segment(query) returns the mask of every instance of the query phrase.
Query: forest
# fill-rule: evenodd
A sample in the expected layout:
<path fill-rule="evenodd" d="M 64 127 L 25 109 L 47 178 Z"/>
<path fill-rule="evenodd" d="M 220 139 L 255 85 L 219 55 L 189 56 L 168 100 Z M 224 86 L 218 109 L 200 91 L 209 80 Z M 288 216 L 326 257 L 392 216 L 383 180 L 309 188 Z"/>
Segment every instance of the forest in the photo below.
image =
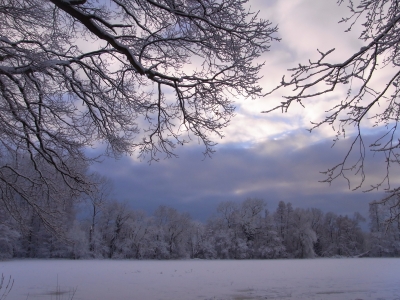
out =
<path fill-rule="evenodd" d="M 19 223 L 5 211 L 1 209 L 0 240 L 0 254 L 2 259 L 17 258 L 55 258 L 86 259 L 90 258 L 119 259 L 258 259 L 332 257 L 342 256 L 349 257 L 400 257 L 400 214 L 395 218 L 389 219 L 394 212 L 390 202 L 384 204 L 370 203 L 368 221 L 357 212 L 352 216 L 340 215 L 315 208 L 306 209 L 293 207 L 290 202 L 280 201 L 275 211 L 268 211 L 266 201 L 255 198 L 249 198 L 240 203 L 226 201 L 219 204 L 215 213 L 204 223 L 193 220 L 189 214 L 168 206 L 161 206 L 149 217 L 145 212 L 132 209 L 129 204 L 110 199 L 107 195 L 109 191 L 105 188 L 96 191 L 84 199 L 77 197 L 72 201 L 65 202 L 64 213 L 60 214 L 57 228 L 49 227 L 42 218 L 22 201 L 20 211 L 26 213 Z M 370 232 L 364 232 L 359 225 L 363 222 L 368 222 Z"/>

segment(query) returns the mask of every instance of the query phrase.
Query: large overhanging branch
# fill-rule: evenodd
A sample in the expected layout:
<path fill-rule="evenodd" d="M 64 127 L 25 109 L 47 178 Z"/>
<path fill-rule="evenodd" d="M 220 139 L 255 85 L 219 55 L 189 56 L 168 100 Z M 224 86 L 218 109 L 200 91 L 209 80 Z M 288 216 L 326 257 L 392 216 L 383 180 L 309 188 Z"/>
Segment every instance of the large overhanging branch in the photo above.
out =
<path fill-rule="evenodd" d="M 206 155 L 213 152 L 216 137 L 221 137 L 233 114 L 235 97 L 240 95 L 249 98 L 259 97 L 262 93 L 258 82 L 261 65 L 254 62 L 263 52 L 267 51 L 277 29 L 271 23 L 244 9 L 242 0 L 117 0 L 104 2 L 79 0 L 4 0 L 0 5 L 0 166 L 13 173 L 18 184 L 5 180 L 0 185 L 8 194 L 7 201 L 12 201 L 13 194 L 35 203 L 26 186 L 47 189 L 47 195 L 55 201 L 56 181 L 61 180 L 66 188 L 80 192 L 90 192 L 90 185 L 86 185 L 84 166 L 92 161 L 84 155 L 84 148 L 102 143 L 107 146 L 105 153 L 115 156 L 137 153 L 156 160 L 160 154 L 173 155 L 175 146 L 187 143 L 194 137 L 204 143 Z M 30 170 L 33 184 L 19 174 L 24 174 L 21 168 Z M 27 159 L 33 163 L 18 164 Z M 60 175 L 48 177 L 48 173 Z"/>

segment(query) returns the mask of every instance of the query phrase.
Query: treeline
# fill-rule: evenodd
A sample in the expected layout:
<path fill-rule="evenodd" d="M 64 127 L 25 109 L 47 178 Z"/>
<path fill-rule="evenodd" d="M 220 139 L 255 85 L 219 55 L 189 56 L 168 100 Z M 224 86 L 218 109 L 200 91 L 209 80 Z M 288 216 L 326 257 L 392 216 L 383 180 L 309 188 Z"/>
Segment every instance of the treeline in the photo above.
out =
<path fill-rule="evenodd" d="M 370 232 L 363 232 L 360 227 L 360 222 L 367 221 L 357 212 L 353 217 L 338 215 L 331 212 L 325 213 L 315 208 L 306 209 L 294 208 L 291 204 L 280 201 L 276 211 L 270 212 L 266 207 L 266 201 L 259 199 L 247 199 L 241 203 L 229 202 L 220 203 L 214 216 L 204 223 L 193 221 L 189 214 L 180 212 L 170 207 L 160 206 L 151 217 L 142 212 L 131 209 L 127 204 L 108 200 L 100 193 L 86 201 L 86 205 L 66 206 L 59 222 L 60 227 L 53 230 L 47 226 L 42 217 L 27 206 L 23 222 L 17 222 L 8 215 L 6 211 L 1 210 L 0 237 L 0 254 L 2 258 L 69 258 L 74 259 L 93 258 L 156 259 L 200 258 L 205 259 L 260 259 L 347 256 L 400 256 L 400 217 L 392 212 L 390 202 L 385 205 L 370 204 L 370 214 L 369 218 Z M 391 223 L 386 222 L 392 216 Z"/>

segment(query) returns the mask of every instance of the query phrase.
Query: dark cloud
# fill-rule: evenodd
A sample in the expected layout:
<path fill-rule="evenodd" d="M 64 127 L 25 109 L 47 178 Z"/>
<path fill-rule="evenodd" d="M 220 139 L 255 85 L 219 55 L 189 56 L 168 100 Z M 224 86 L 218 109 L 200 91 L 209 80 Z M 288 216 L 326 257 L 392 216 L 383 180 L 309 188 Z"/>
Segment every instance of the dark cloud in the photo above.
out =
<path fill-rule="evenodd" d="M 160 205 L 168 205 L 190 213 L 195 219 L 204 220 L 213 214 L 218 203 L 229 200 L 241 201 L 249 197 L 255 197 L 265 199 L 270 210 L 275 210 L 277 203 L 281 200 L 292 203 L 295 207 L 315 207 L 340 214 L 351 214 L 358 211 L 366 216 L 369 202 L 382 197 L 382 193 L 366 193 L 349 190 L 346 180 L 340 178 L 331 185 L 318 182 L 326 178 L 320 172 L 340 162 L 349 146 L 345 141 L 331 148 L 332 140 L 324 140 L 318 143 L 311 143 L 310 135 L 303 130 L 288 134 L 282 138 L 252 145 L 232 144 L 220 145 L 212 158 L 203 158 L 201 146 L 182 147 L 178 151 L 179 158 L 165 159 L 150 165 L 145 162 L 138 162 L 126 156 L 119 160 L 105 159 L 103 163 L 94 165 L 92 169 L 112 179 L 114 186 L 114 197 L 119 200 L 129 202 L 133 208 L 145 210 L 150 213 Z M 369 159 L 370 169 L 377 169 L 380 163 L 379 158 Z"/>

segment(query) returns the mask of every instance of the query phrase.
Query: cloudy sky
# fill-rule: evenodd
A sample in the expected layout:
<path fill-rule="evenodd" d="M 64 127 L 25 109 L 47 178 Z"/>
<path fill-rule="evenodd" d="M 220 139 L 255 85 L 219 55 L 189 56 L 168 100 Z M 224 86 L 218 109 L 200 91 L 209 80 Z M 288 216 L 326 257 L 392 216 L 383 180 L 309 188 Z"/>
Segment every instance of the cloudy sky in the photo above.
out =
<path fill-rule="evenodd" d="M 194 219 L 204 220 L 214 212 L 219 202 L 228 200 L 241 201 L 249 197 L 255 197 L 265 199 L 270 210 L 275 211 L 278 201 L 292 202 L 295 207 L 315 207 L 340 214 L 352 214 L 358 210 L 367 218 L 368 202 L 382 197 L 382 192 L 363 193 L 362 190 L 352 192 L 345 180 L 339 179 L 331 185 L 319 182 L 325 178 L 321 171 L 325 171 L 342 160 L 348 148 L 351 136 L 332 148 L 334 133 L 330 127 L 324 127 L 309 133 L 310 121 L 317 121 L 323 116 L 326 109 L 343 95 L 344 89 L 333 94 L 305 103 L 306 107 L 292 107 L 288 113 L 275 112 L 261 115 L 261 111 L 269 109 L 279 104 L 282 95 L 280 91 L 270 96 L 256 100 L 237 100 L 236 116 L 224 133 L 226 138 L 218 141 L 215 154 L 210 158 L 206 158 L 202 155 L 203 147 L 197 144 L 182 147 L 177 149 L 178 158 L 167 159 L 150 165 L 139 161 L 133 157 L 124 157 L 118 160 L 105 159 L 102 164 L 95 164 L 91 169 L 111 179 L 114 186 L 113 198 L 128 202 L 136 209 L 143 209 L 150 213 L 162 203 L 190 213 Z M 338 24 L 341 18 L 350 14 L 346 6 L 338 6 L 335 0 L 324 1 L 306 0 L 277 1 L 273 0 L 249 0 L 253 10 L 260 10 L 260 17 L 267 19 L 278 25 L 281 42 L 272 44 L 271 50 L 262 57 L 265 62 L 261 84 L 266 92 L 276 86 L 287 69 L 301 62 L 306 63 L 309 58 L 318 59 L 317 49 L 324 51 L 336 48 L 331 60 L 344 59 L 363 45 L 358 39 L 357 27 L 349 33 L 344 33 L 347 24 Z M 367 182 L 371 182 L 384 171 L 382 167 L 383 157 L 369 157 L 367 168 Z M 378 132 L 366 131 L 366 139 L 371 141 Z M 353 178 L 351 189 L 357 185 L 357 178 Z"/>

